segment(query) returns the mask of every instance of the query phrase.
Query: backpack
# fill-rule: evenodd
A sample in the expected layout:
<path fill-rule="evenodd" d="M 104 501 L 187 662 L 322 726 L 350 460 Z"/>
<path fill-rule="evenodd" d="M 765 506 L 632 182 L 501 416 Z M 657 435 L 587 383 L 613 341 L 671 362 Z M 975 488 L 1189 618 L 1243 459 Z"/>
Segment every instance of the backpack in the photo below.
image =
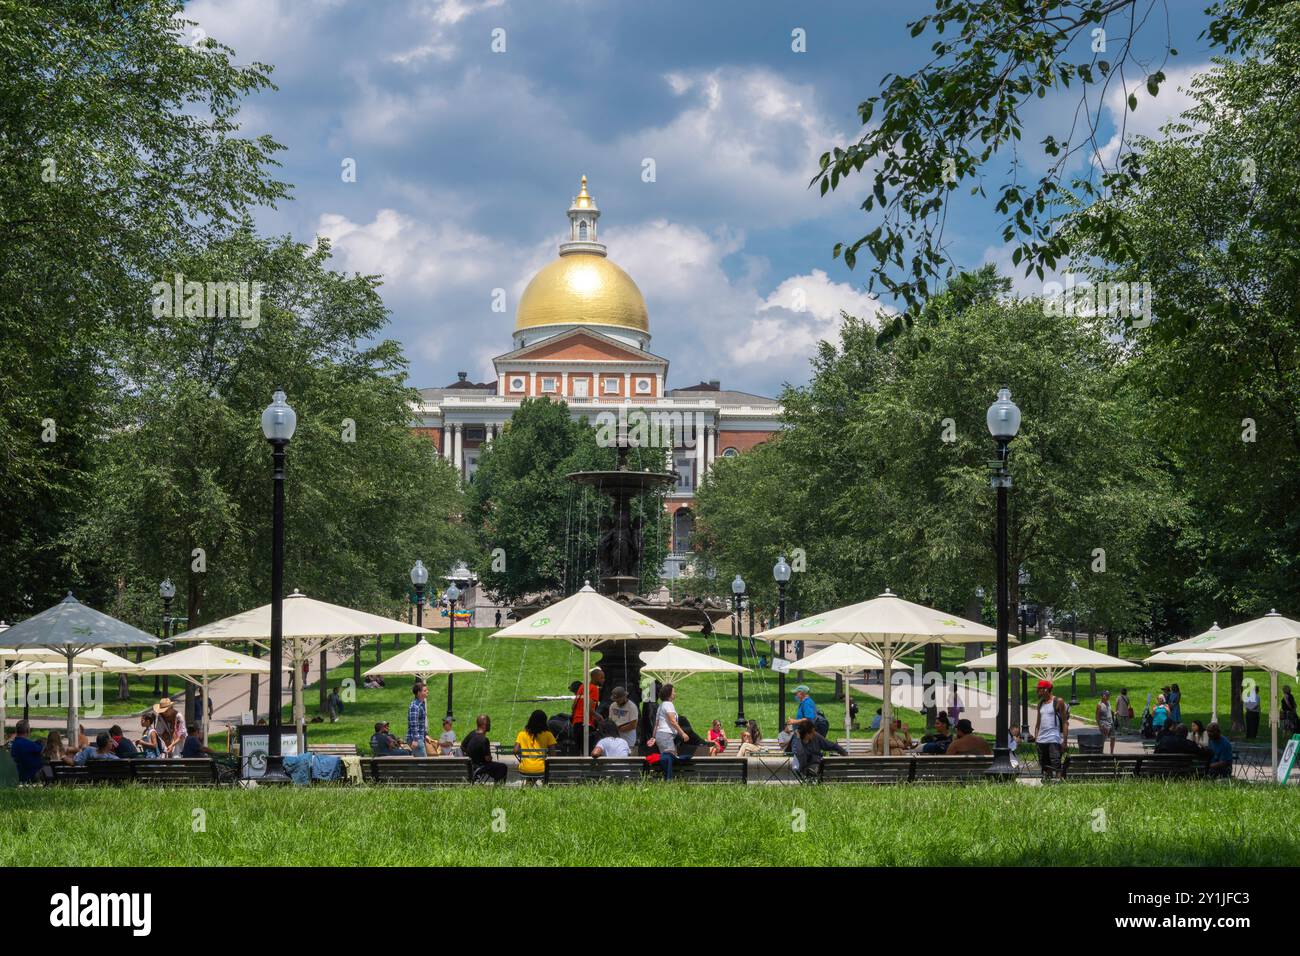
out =
<path fill-rule="evenodd" d="M 829 722 L 824 712 L 818 707 L 813 720 L 813 727 L 816 732 L 824 737 L 829 733 Z"/>

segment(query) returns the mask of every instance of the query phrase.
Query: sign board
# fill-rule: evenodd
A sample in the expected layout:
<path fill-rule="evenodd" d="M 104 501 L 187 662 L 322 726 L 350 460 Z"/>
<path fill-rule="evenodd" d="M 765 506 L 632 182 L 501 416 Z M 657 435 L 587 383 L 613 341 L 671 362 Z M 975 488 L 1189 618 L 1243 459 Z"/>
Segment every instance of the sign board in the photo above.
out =
<path fill-rule="evenodd" d="M 791 662 L 781 658 L 773 658 L 771 666 L 772 670 L 779 673 L 789 673 L 791 669 Z"/>
<path fill-rule="evenodd" d="M 241 774 L 241 779 L 258 779 L 265 773 L 269 736 L 268 727 L 264 725 L 251 726 L 243 725 L 238 728 Z M 292 726 L 281 730 L 281 756 L 285 757 L 298 755 L 296 734 Z"/>
<path fill-rule="evenodd" d="M 1300 749 L 1300 734 L 1292 736 L 1286 746 L 1276 771 L 1276 776 L 1279 783 L 1286 784 L 1296 760 L 1297 754 Z"/>

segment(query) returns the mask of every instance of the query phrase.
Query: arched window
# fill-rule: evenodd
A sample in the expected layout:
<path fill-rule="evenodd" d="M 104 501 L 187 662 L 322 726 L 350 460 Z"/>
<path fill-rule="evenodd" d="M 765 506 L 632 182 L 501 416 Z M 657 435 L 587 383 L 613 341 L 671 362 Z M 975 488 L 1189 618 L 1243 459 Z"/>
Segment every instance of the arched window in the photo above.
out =
<path fill-rule="evenodd" d="M 579 240 L 586 240 L 588 235 L 588 223 L 584 220 L 579 222 L 578 235 Z"/>
<path fill-rule="evenodd" d="M 693 514 L 689 508 L 682 507 L 678 509 L 674 515 L 673 528 L 673 552 L 678 553 L 684 553 L 690 551 L 691 541 L 693 530 Z"/>
<path fill-rule="evenodd" d="M 731 458 L 736 457 L 740 454 L 737 449 L 733 447 L 726 447 L 722 453 L 722 457 Z"/>

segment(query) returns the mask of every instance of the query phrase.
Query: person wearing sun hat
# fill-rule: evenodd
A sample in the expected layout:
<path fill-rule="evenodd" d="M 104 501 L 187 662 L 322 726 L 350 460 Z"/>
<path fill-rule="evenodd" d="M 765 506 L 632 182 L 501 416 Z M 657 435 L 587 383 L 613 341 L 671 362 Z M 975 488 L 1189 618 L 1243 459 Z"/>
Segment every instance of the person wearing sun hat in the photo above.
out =
<path fill-rule="evenodd" d="M 187 732 L 184 718 L 178 711 L 169 697 L 165 697 L 152 707 L 155 717 L 154 729 L 159 743 L 159 757 L 179 757 L 183 749 Z"/>
<path fill-rule="evenodd" d="M 1068 739 L 1069 712 L 1064 701 L 1053 694 L 1053 685 L 1050 680 L 1042 679 L 1037 683 L 1038 708 L 1035 729 L 1035 738 L 1044 780 L 1062 776 L 1062 758 Z"/>

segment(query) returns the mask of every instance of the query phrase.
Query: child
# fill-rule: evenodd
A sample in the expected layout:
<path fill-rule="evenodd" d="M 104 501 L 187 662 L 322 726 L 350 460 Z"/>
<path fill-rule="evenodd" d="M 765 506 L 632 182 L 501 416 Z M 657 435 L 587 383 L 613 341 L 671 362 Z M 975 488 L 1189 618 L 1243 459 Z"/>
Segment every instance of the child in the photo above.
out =
<path fill-rule="evenodd" d="M 437 747 L 437 754 L 441 756 L 453 756 L 457 745 L 457 738 L 453 728 L 453 722 L 451 718 L 444 718 L 442 722 L 443 730 L 438 740 Z"/>

